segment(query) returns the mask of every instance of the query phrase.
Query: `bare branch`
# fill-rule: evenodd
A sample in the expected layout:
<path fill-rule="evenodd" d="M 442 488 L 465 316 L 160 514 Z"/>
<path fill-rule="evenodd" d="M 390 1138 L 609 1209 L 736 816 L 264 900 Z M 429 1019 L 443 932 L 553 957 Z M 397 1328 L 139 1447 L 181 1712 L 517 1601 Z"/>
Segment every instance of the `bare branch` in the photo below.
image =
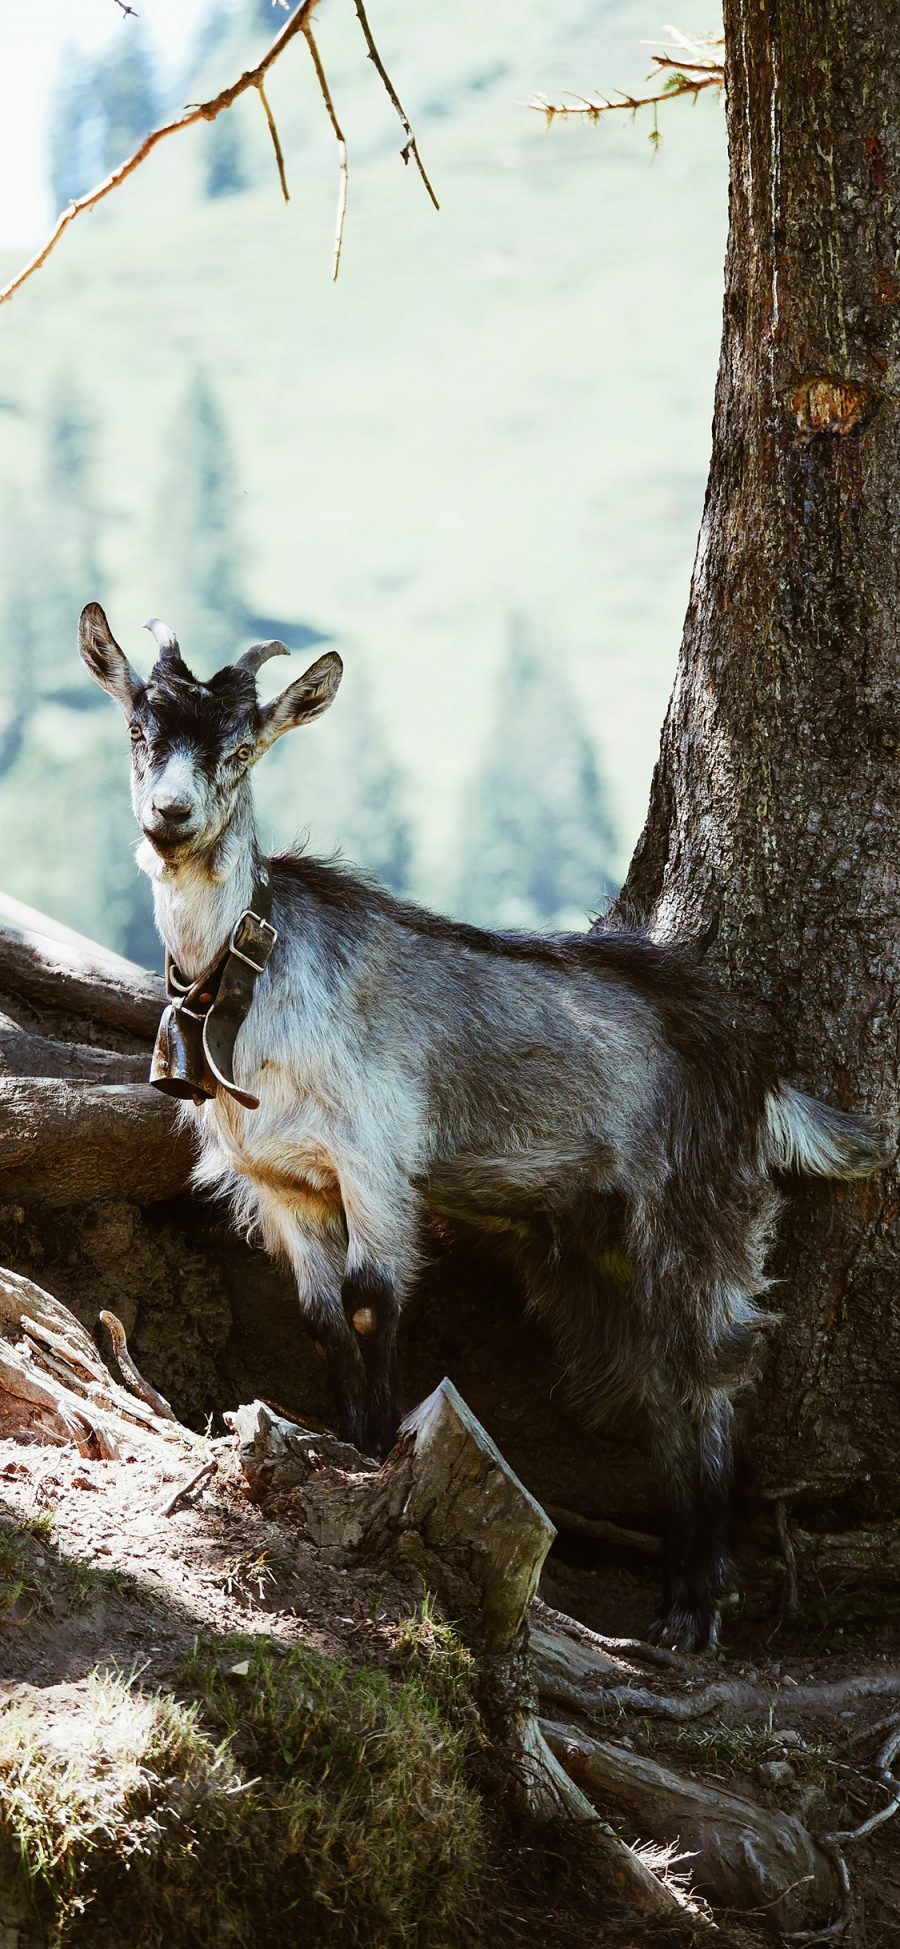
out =
<path fill-rule="evenodd" d="M 261 79 L 257 84 L 257 89 L 265 114 L 273 144 L 281 189 L 285 202 L 290 200 L 286 177 L 284 159 L 277 127 L 265 90 L 263 82 Z"/>
<path fill-rule="evenodd" d="M 551 101 L 543 95 L 535 95 L 524 105 L 545 114 L 549 125 L 555 118 L 582 115 L 595 122 L 608 111 L 626 111 L 633 114 L 642 108 L 666 103 L 685 95 L 696 96 L 709 87 L 723 87 L 724 76 L 722 70 L 718 67 L 694 78 L 681 68 L 668 86 L 659 93 L 638 97 L 625 94 L 618 99 L 581 97 L 573 94 L 571 101 Z"/>
<path fill-rule="evenodd" d="M 297 34 L 302 32 L 320 0 L 303 0 L 284 25 L 256 67 L 246 71 L 234 82 L 209 101 L 189 106 L 181 116 L 152 130 L 133 153 L 88 193 L 72 202 L 67 210 L 62 213 L 49 237 L 40 250 L 0 292 L 0 303 L 9 300 L 28 278 L 41 268 L 67 228 L 83 211 L 94 207 L 132 174 L 164 139 L 201 121 L 211 122 L 251 88 L 259 89 L 267 73 Z"/>
<path fill-rule="evenodd" d="M 652 54 L 654 70 L 668 71 L 670 77 L 660 92 L 638 97 L 618 91 L 615 99 L 602 96 L 586 97 L 572 92 L 570 101 L 551 101 L 543 95 L 534 96 L 526 105 L 545 114 L 549 123 L 557 116 L 584 115 L 595 121 L 603 114 L 617 110 L 634 114 L 641 108 L 658 106 L 684 95 L 696 96 L 709 87 L 723 88 L 725 80 L 724 58 L 718 51 L 724 47 L 724 39 L 719 37 L 699 42 L 689 39 L 674 27 L 668 26 L 665 31 L 676 45 L 648 42 L 643 45 L 662 45 L 664 52 Z M 682 58 L 682 49 L 688 58 Z"/>
<path fill-rule="evenodd" d="M 346 142 L 337 118 L 325 73 L 311 28 L 307 27 L 304 31 L 320 87 L 338 145 L 339 169 L 339 185 L 332 272 L 332 280 L 336 281 L 339 271 L 348 188 L 348 159 Z"/>
<path fill-rule="evenodd" d="M 353 0 L 367 45 L 369 57 L 373 62 L 404 129 L 407 140 L 400 152 L 404 163 L 408 163 L 410 156 L 414 159 L 427 192 L 435 209 L 439 209 L 439 204 L 419 154 L 413 131 L 375 44 L 365 10 L 364 0 Z"/>

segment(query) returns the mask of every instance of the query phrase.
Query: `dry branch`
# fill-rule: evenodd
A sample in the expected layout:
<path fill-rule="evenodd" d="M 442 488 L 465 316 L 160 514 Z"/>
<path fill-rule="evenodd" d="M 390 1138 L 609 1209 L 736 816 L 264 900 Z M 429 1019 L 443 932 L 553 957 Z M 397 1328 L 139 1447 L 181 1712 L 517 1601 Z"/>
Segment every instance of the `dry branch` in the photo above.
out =
<path fill-rule="evenodd" d="M 669 73 L 669 79 L 659 92 L 638 96 L 618 91 L 613 98 L 598 95 L 594 97 L 564 91 L 570 99 L 554 101 L 539 93 L 525 105 L 545 114 L 548 124 L 556 117 L 583 116 L 595 121 L 608 112 L 623 111 L 635 115 L 640 108 L 654 108 L 654 132 L 656 125 L 655 109 L 659 106 L 686 95 L 695 98 L 710 86 L 722 90 L 725 83 L 724 60 L 714 50 L 724 46 L 721 38 L 704 43 L 690 40 L 673 28 L 666 28 L 676 45 L 652 56 L 654 71 Z"/>
<path fill-rule="evenodd" d="M 210 100 L 190 106 L 181 115 L 149 132 L 137 149 L 96 186 L 82 197 L 74 200 L 60 217 L 42 248 L 0 292 L 0 304 L 8 299 L 44 264 L 65 231 L 79 214 L 94 207 L 131 175 L 163 140 L 202 121 L 212 122 L 251 88 L 260 89 L 267 73 L 296 35 L 304 28 L 320 0 L 304 0 L 280 31 L 260 62 Z"/>
<path fill-rule="evenodd" d="M 142 1377 L 129 1351 L 124 1327 L 115 1314 L 108 1310 L 102 1310 L 98 1317 L 106 1327 L 110 1335 L 117 1361 L 127 1385 L 132 1393 L 142 1400 L 160 1417 L 174 1421 L 176 1418 L 170 1404 L 160 1392 Z"/>
<path fill-rule="evenodd" d="M 339 271 L 348 190 L 348 156 L 346 142 L 336 114 L 330 90 L 312 30 L 307 26 L 305 35 L 321 91 L 338 145 L 339 173 L 339 187 L 332 269 L 332 280 L 336 281 Z"/>
<path fill-rule="evenodd" d="M 401 122 L 407 139 L 400 153 L 406 165 L 412 156 L 434 208 L 439 211 L 439 204 L 421 159 L 413 131 L 376 46 L 368 20 L 363 0 L 354 0 L 355 9 L 367 44 L 368 56 L 372 61 Z"/>
<path fill-rule="evenodd" d="M 830 1858 L 796 1817 L 762 1807 L 717 1785 L 710 1787 L 676 1773 L 652 1759 L 553 1722 L 542 1721 L 542 1729 L 551 1750 L 577 1785 L 645 1833 L 675 1841 L 691 1857 L 692 1878 L 698 1889 L 731 1908 L 746 1909 L 765 1905 L 781 1929 L 820 1917 L 827 1922 L 837 1893 Z"/>
<path fill-rule="evenodd" d="M 257 89 L 266 119 L 273 145 L 282 193 L 285 203 L 290 201 L 283 153 L 277 127 L 262 80 L 257 83 Z"/>
<path fill-rule="evenodd" d="M 251 88 L 260 96 L 272 138 L 283 196 L 289 200 L 283 154 L 277 128 L 265 91 L 265 77 L 292 40 L 301 33 L 308 37 L 322 94 L 339 144 L 340 183 L 336 242 L 332 276 L 337 276 L 347 190 L 347 154 L 320 61 L 309 34 L 309 22 L 320 0 L 301 0 L 258 64 L 207 101 L 187 107 L 181 115 L 149 132 L 137 149 L 85 195 L 74 200 L 60 216 L 46 241 L 33 258 L 0 291 L 0 303 L 10 299 L 45 262 L 75 217 L 97 205 L 138 169 L 163 140 L 202 121 L 212 122 Z M 405 163 L 412 157 L 435 209 L 440 208 L 420 156 L 413 131 L 374 41 L 362 0 L 354 0 L 371 59 L 405 130 L 406 141 L 400 153 Z"/>

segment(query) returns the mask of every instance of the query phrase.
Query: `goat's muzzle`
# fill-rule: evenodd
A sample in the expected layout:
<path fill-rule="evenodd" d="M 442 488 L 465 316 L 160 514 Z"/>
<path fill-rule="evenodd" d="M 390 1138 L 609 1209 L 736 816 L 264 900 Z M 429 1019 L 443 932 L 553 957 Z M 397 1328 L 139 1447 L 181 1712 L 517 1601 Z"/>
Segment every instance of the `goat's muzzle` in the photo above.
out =
<path fill-rule="evenodd" d="M 141 827 L 145 837 L 163 859 L 170 860 L 175 855 L 190 846 L 193 835 L 183 824 L 172 824 L 161 822 L 156 825 L 145 824 Z"/>

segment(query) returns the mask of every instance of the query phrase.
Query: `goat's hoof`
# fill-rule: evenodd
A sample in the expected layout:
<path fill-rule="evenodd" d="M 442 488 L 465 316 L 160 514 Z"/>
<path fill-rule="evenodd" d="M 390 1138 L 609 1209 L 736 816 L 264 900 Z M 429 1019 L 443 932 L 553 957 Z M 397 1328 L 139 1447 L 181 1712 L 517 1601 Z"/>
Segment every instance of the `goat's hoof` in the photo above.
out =
<path fill-rule="evenodd" d="M 715 1649 L 719 1643 L 720 1614 L 717 1606 L 707 1601 L 691 1603 L 688 1599 L 674 1602 L 668 1612 L 653 1622 L 646 1633 L 649 1643 L 665 1648 L 691 1653 Z"/>

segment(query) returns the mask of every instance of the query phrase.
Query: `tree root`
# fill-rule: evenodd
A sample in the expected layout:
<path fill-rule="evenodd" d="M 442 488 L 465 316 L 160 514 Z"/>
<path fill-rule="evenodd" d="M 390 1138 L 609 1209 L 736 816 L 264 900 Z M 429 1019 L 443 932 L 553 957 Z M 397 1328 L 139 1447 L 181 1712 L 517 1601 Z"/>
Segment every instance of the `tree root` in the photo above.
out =
<path fill-rule="evenodd" d="M 779 1927 L 807 1921 L 811 1914 L 827 1912 L 835 1897 L 835 1883 L 830 1857 L 796 1817 L 768 1809 L 717 1786 L 710 1788 L 644 1756 L 551 1721 L 540 1721 L 547 1744 L 575 1783 L 644 1831 L 676 1842 L 691 1855 L 694 1885 L 718 1902 L 741 1911 L 776 1900 Z"/>

